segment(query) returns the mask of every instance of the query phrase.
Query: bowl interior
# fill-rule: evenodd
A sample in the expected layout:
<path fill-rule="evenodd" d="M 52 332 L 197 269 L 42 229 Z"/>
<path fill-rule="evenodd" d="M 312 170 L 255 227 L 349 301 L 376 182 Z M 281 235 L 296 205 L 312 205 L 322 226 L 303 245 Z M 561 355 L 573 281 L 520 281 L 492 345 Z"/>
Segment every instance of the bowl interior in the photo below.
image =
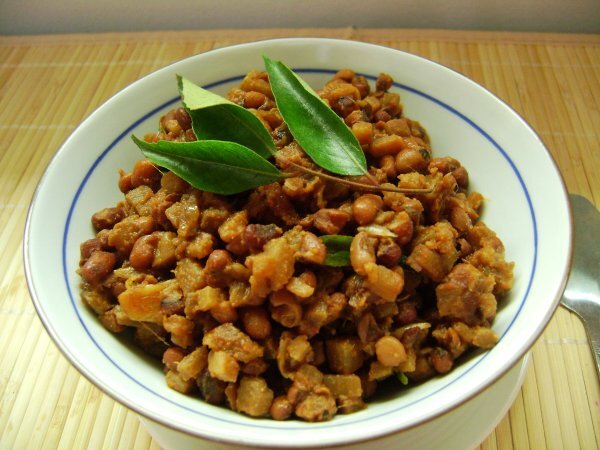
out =
<path fill-rule="evenodd" d="M 565 190 L 552 159 L 537 136 L 510 108 L 479 86 L 449 69 L 415 56 L 390 49 L 354 42 L 317 39 L 286 39 L 235 46 L 202 54 L 171 65 L 138 81 L 109 100 L 80 125 L 55 156 L 38 186 L 29 214 L 25 238 L 26 273 L 34 303 L 48 331 L 76 367 L 104 391 L 131 408 L 162 424 L 190 433 L 219 440 L 266 446 L 283 446 L 291 442 L 298 446 L 334 444 L 364 439 L 411 427 L 445 412 L 481 391 L 516 363 L 537 338 L 553 312 L 566 279 L 570 255 L 570 222 Z M 94 235 L 89 219 L 95 211 L 114 204 L 122 198 L 117 186 L 119 168 L 129 170 L 141 155 L 129 135 L 141 136 L 156 129 L 159 117 L 179 102 L 174 74 L 181 74 L 220 94 L 237 85 L 249 69 L 262 69 L 262 53 L 285 62 L 316 88 L 329 79 L 339 69 L 348 67 L 368 77 L 372 83 L 380 72 L 388 72 L 396 82 L 392 90 L 400 93 L 406 116 L 419 121 L 429 132 L 435 156 L 453 156 L 469 170 L 470 187 L 486 197 L 483 219 L 505 243 L 507 260 L 516 261 L 514 289 L 501 301 L 494 328 L 502 338 L 492 351 L 472 354 L 448 374 L 411 388 L 399 388 L 370 404 L 367 410 L 346 416 L 338 416 L 331 422 L 312 424 L 252 419 L 167 389 L 160 365 L 103 328 L 92 312 L 79 300 L 77 269 L 80 243 Z M 289 434 L 310 429 L 309 433 Z"/>

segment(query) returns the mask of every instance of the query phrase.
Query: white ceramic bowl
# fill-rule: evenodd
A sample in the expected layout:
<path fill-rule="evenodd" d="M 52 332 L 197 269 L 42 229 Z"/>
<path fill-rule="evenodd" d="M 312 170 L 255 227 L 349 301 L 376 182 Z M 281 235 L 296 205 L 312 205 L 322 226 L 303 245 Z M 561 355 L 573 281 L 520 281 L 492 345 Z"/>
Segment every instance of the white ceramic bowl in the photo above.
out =
<path fill-rule="evenodd" d="M 76 129 L 52 160 L 38 186 L 27 219 L 24 248 L 27 280 L 37 311 L 52 338 L 69 359 L 87 378 L 115 399 L 153 421 L 187 433 L 219 442 L 270 447 L 325 447 L 353 443 L 411 429 L 451 411 L 489 387 L 519 361 L 541 333 L 553 313 L 566 282 L 571 254 L 571 228 L 568 200 L 561 178 L 548 151 L 530 127 L 509 107 L 480 86 L 452 70 L 422 58 L 388 48 L 350 41 L 318 39 L 282 39 L 235 46 L 207 52 L 176 63 L 134 82 L 99 108 Z M 262 54 L 284 61 L 315 87 L 323 84 L 337 69 L 349 67 L 373 80 L 381 71 L 391 74 L 395 81 L 394 90 L 400 93 L 408 117 L 419 121 L 430 133 L 434 155 L 456 157 L 469 171 L 472 189 L 483 193 L 487 200 L 483 219 L 504 240 L 507 259 L 516 262 L 514 288 L 501 304 L 493 327 L 501 338 L 492 351 L 476 353 L 447 374 L 369 405 L 366 410 L 349 415 L 338 415 L 331 422 L 313 423 L 253 419 L 168 389 L 160 366 L 104 329 L 94 315 L 79 299 L 77 270 L 80 243 L 93 236 L 89 218 L 97 209 L 114 204 L 122 197 L 117 188 L 117 168 L 130 169 L 141 154 L 128 136 L 155 130 L 160 116 L 179 102 L 175 74 L 181 74 L 221 94 L 239 83 L 244 74 L 252 68 L 262 69 Z"/>

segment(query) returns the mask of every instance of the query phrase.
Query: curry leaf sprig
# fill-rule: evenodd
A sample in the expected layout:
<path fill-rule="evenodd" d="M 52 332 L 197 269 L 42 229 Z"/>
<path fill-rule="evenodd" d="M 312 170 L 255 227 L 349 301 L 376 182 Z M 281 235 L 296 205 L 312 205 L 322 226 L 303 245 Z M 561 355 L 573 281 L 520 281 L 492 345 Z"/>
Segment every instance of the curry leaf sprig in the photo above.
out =
<path fill-rule="evenodd" d="M 177 81 L 182 102 L 191 119 L 196 141 L 186 142 L 162 141 L 150 143 L 131 136 L 146 158 L 152 162 L 171 171 L 198 189 L 225 195 L 239 193 L 295 175 L 281 171 L 268 161 L 277 151 L 273 139 L 258 117 L 245 108 L 198 86 L 182 76 L 178 76 Z M 406 192 L 430 192 L 430 189 L 404 189 L 378 185 L 368 171 L 365 155 L 357 139 L 341 118 L 300 78 L 283 63 L 272 60 L 265 56 L 264 60 L 275 102 L 292 135 L 308 156 L 321 168 L 330 173 L 307 168 L 289 161 L 290 165 L 299 172 L 344 184 L 363 190 Z M 330 174 L 340 175 L 364 175 L 374 184 L 365 184 Z"/>

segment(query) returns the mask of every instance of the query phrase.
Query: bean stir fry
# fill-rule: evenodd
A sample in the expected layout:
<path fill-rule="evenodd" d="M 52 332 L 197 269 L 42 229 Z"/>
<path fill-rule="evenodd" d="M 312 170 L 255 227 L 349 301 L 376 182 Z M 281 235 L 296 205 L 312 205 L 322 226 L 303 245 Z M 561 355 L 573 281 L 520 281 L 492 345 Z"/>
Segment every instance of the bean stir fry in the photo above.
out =
<path fill-rule="evenodd" d="M 130 172 L 120 171 L 118 185 L 125 198 L 115 206 L 102 209 L 91 217 L 96 237 L 81 243 L 81 297 L 110 332 L 130 336 L 135 344 L 162 361 L 168 387 L 251 416 L 283 420 L 294 418 L 314 422 L 361 410 L 383 380 L 398 376 L 398 389 L 449 372 L 462 354 L 472 348 L 490 349 L 499 339 L 491 328 L 499 301 L 513 285 L 513 263 L 505 261 L 503 242 L 479 218 L 484 196 L 469 190 L 468 170 L 452 157 L 434 157 L 426 131 L 419 123 L 404 116 L 400 95 L 391 91 L 392 77 L 381 73 L 373 89 L 366 78 L 347 69 L 339 72 L 317 93 L 354 133 L 366 156 L 370 174 L 350 179 L 364 183 L 426 191 L 414 194 L 362 189 L 317 175 L 320 170 L 294 139 L 277 108 L 266 72 L 250 71 L 237 89 L 230 90 L 226 98 L 252 111 L 270 133 L 277 148 L 273 164 L 295 175 L 236 195 L 220 196 L 191 187 L 186 181 L 142 158 Z M 178 107 L 161 117 L 159 131 L 145 136 L 146 142 L 196 140 L 187 110 Z M 333 264 L 331 241 L 341 243 L 341 256 Z M 292 171 L 300 165 L 317 173 Z"/>

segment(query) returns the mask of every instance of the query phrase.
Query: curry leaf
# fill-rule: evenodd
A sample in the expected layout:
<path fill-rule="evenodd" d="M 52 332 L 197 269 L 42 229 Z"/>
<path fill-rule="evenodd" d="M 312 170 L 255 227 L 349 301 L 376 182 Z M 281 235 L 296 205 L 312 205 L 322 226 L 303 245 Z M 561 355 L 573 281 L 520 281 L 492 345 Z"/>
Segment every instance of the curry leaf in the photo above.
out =
<path fill-rule="evenodd" d="M 340 117 L 330 108 L 289 68 L 281 62 L 272 60 L 267 57 L 263 57 L 276 103 L 279 110 L 292 134 L 298 143 L 317 165 L 334 173 L 344 175 L 360 175 L 367 174 L 367 168 L 365 156 L 357 139 Z"/>
<path fill-rule="evenodd" d="M 214 193 L 226 195 L 237 193 L 263 185 L 278 181 L 285 176 L 276 167 L 253 151 L 237 143 L 214 140 L 209 140 L 189 142 L 178 142 L 160 141 L 156 143 L 149 143 L 132 136 L 134 141 L 150 161 L 173 172 L 196 188 Z"/>
<path fill-rule="evenodd" d="M 325 235 L 318 237 L 325 245 L 327 249 L 327 255 L 324 264 L 325 265 L 336 267 L 343 267 L 350 266 L 350 246 L 353 238 L 352 236 L 338 235 Z"/>
<path fill-rule="evenodd" d="M 198 140 L 218 140 L 235 142 L 251 149 L 264 158 L 267 159 L 277 151 L 272 138 L 260 119 L 250 111 L 220 96 L 202 88 L 182 76 L 178 76 L 177 80 L 182 101 L 192 120 L 192 128 Z"/>

